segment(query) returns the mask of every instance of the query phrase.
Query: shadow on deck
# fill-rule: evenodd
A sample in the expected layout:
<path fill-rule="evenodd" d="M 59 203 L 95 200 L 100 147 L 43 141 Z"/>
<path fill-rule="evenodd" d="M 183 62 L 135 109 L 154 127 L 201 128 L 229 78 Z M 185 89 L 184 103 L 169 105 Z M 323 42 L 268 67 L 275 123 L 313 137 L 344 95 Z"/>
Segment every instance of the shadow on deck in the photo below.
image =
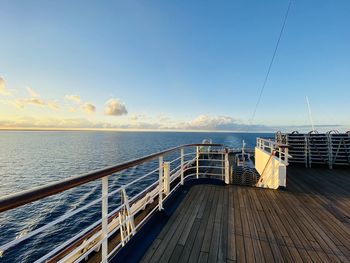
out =
<path fill-rule="evenodd" d="M 288 186 L 286 190 L 269 190 L 250 187 L 202 185 L 193 186 L 147 251 L 141 262 L 315 262 L 350 262 L 350 169 L 329 170 L 321 168 L 306 169 L 299 167 L 288 167 Z"/>

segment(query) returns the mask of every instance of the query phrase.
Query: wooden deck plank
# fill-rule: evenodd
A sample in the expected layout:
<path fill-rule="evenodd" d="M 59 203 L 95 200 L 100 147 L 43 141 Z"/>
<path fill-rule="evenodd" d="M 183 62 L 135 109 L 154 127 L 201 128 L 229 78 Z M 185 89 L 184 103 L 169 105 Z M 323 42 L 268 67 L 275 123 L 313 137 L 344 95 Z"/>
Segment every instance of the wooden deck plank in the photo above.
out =
<path fill-rule="evenodd" d="M 177 228 L 175 233 L 173 235 L 167 245 L 165 250 L 159 252 L 163 254 L 160 258 L 160 262 L 168 262 L 171 257 L 173 249 L 175 249 L 176 245 L 178 244 L 182 245 L 182 243 L 181 238 L 185 235 L 187 240 L 188 235 L 187 231 L 191 229 L 193 225 L 194 221 L 192 218 L 195 218 L 200 206 L 201 202 L 202 201 L 204 197 L 204 190 L 198 187 L 194 187 L 199 189 L 198 190 L 198 194 L 194 197 L 194 201 L 192 203 L 184 216 L 180 221 Z"/>
<path fill-rule="evenodd" d="M 223 188 L 224 199 L 223 200 L 223 210 L 221 227 L 220 232 L 220 236 L 218 254 L 218 262 L 226 262 L 227 258 L 228 240 L 229 231 L 228 228 L 228 218 L 229 208 L 228 210 L 229 204 L 229 191 L 228 191 Z"/>
<path fill-rule="evenodd" d="M 178 263 L 179 262 L 188 262 L 191 254 L 192 248 L 194 244 L 196 238 L 200 225 L 200 221 L 199 219 L 195 219 L 187 240 L 186 241 L 185 245 L 184 243 L 184 248 L 181 254 L 182 255 L 177 256 Z"/>
<path fill-rule="evenodd" d="M 266 233 L 263 225 L 259 216 L 258 210 L 262 211 L 262 207 L 256 195 L 256 191 L 248 191 L 248 196 L 250 199 L 250 216 L 253 222 L 254 230 L 261 247 L 265 263 L 266 262 L 272 262 L 274 261 L 274 257 L 271 248 L 270 243 L 268 242 Z"/>
<path fill-rule="evenodd" d="M 284 191 L 253 188 L 252 187 L 201 185 L 192 187 L 189 192 L 144 256 L 142 262 L 350 262 L 350 172 L 341 169 L 338 178 L 337 171 L 318 168 L 310 169 L 292 167 L 288 172 L 288 188 Z"/>
<path fill-rule="evenodd" d="M 163 253 L 166 249 L 168 245 L 168 244 L 176 233 L 180 232 L 176 231 L 179 225 L 186 217 L 186 215 L 189 215 L 191 210 L 195 203 L 194 198 L 198 192 L 200 190 L 197 188 L 193 188 L 185 199 L 183 203 L 185 205 L 179 207 L 176 211 L 180 211 L 178 213 L 179 216 L 174 218 L 174 220 L 170 220 L 173 218 L 172 216 L 169 221 L 164 228 L 160 234 L 158 238 L 162 240 L 160 244 L 157 248 L 149 262 L 157 262 L 162 255 Z"/>
<path fill-rule="evenodd" d="M 221 229 L 223 209 L 223 204 L 224 192 L 223 190 L 219 188 L 218 196 L 219 195 L 215 216 L 213 230 L 210 246 L 208 258 L 209 263 L 210 262 L 217 262 L 218 256 L 218 252 L 220 244 L 219 245 L 220 239 Z"/>
<path fill-rule="evenodd" d="M 336 196 L 339 188 L 335 188 L 328 183 L 325 183 L 324 176 L 321 175 L 322 178 L 318 178 L 319 184 L 317 187 L 315 184 L 314 177 L 309 176 L 304 178 L 299 169 L 296 173 L 299 178 L 292 178 L 293 183 L 295 184 L 294 187 L 300 191 L 308 192 L 308 196 L 304 195 L 300 198 L 303 209 L 303 214 L 322 240 L 317 240 L 323 244 L 322 248 L 332 260 L 346 262 L 350 259 L 340 251 L 336 243 L 340 244 L 337 238 L 341 238 L 343 235 L 342 231 L 337 231 L 335 227 L 337 225 L 342 227 L 346 236 L 346 240 L 350 237 L 348 230 L 345 226 L 330 213 L 329 206 L 325 205 L 328 203 L 327 196 L 331 195 Z M 308 198 L 308 206 L 305 206 L 305 199 Z M 308 187 L 307 189 L 302 185 L 306 183 Z M 315 187 L 320 189 L 315 193 Z M 346 241 L 343 243 L 349 244 L 350 242 Z M 333 172 L 328 172 L 328 176 Z M 329 225 L 329 221 L 334 224 Z M 337 178 L 333 176 L 333 180 Z M 328 215 L 325 218 L 324 215 Z"/>
<path fill-rule="evenodd" d="M 309 243 L 306 237 L 304 232 L 299 228 L 297 214 L 292 213 L 294 210 L 290 208 L 290 203 L 285 203 L 282 197 L 275 200 L 282 209 L 281 217 L 283 221 L 289 224 L 289 228 L 288 229 L 291 236 L 300 254 L 304 261 L 310 262 L 326 262 L 327 258 L 323 261 L 324 256 L 320 257 L 314 249 Z"/>
<path fill-rule="evenodd" d="M 236 241 L 235 234 L 234 221 L 235 223 L 234 216 L 234 210 L 233 193 L 233 189 L 234 188 L 230 187 L 227 192 L 228 192 L 228 230 L 227 228 L 228 234 L 227 255 L 227 259 L 231 261 L 236 261 L 237 257 L 236 256 Z"/>
<path fill-rule="evenodd" d="M 255 262 L 265 262 L 265 261 L 262 249 L 261 242 L 260 242 L 256 227 L 255 222 L 252 215 L 252 207 L 249 196 L 249 191 L 251 191 L 251 189 L 247 187 L 242 189 L 244 190 L 243 194 L 243 198 L 245 205 L 244 213 L 245 213 L 247 219 L 249 230 L 250 237 L 252 241 L 254 254 L 254 258 Z"/>
<path fill-rule="evenodd" d="M 234 189 L 233 193 L 234 197 L 234 207 L 235 207 L 234 211 L 235 225 L 234 225 L 236 241 L 236 251 L 237 261 L 240 262 L 246 262 L 245 249 L 243 234 L 242 224 L 241 217 L 241 210 L 240 208 L 237 187 L 237 189 L 233 188 Z"/>
<path fill-rule="evenodd" d="M 211 210 L 210 213 L 207 226 L 206 227 L 205 233 L 202 244 L 201 251 L 204 252 L 209 253 L 211 240 L 214 226 L 214 222 L 218 197 L 219 190 L 216 187 L 214 190 L 214 194 L 213 201 L 214 205 Z"/>
<path fill-rule="evenodd" d="M 197 262 L 198 259 L 200 254 L 203 241 L 206 229 L 209 219 L 210 212 L 211 212 L 213 207 L 215 207 L 215 205 L 213 199 L 215 192 L 215 188 L 211 186 L 208 190 L 207 195 L 208 193 L 208 198 L 206 204 L 202 217 L 200 218 L 196 217 L 201 220 L 199 230 L 196 237 L 194 244 L 192 248 L 189 260 L 189 262 Z"/>

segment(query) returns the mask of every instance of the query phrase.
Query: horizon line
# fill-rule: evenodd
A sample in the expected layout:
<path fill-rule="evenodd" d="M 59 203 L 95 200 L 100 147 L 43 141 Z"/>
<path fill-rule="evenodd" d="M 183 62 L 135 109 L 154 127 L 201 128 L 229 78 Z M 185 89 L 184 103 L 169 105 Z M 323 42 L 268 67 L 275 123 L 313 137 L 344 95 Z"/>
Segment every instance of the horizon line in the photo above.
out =
<path fill-rule="evenodd" d="M 35 127 L 31 128 L 21 127 L 0 127 L 0 131 L 93 131 L 116 132 L 185 132 L 183 133 L 190 132 L 204 132 L 208 133 L 212 132 L 217 133 L 269 133 L 275 133 L 276 131 L 266 131 L 261 130 L 253 131 L 231 130 L 200 130 L 196 129 L 196 130 L 173 129 L 134 129 L 112 128 L 39 128 Z"/>

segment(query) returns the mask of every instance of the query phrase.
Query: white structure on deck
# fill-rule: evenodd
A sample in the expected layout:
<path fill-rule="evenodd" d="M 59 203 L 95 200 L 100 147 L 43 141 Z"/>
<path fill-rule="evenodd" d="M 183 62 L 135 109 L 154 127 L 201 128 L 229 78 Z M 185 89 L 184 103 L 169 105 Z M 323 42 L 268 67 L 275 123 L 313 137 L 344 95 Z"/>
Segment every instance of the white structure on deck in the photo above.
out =
<path fill-rule="evenodd" d="M 288 162 L 288 148 L 286 145 L 275 143 L 277 142 L 267 139 L 257 138 L 257 143 L 255 149 L 255 167 L 260 175 L 260 177 L 256 185 L 258 187 L 277 189 L 280 187 L 286 187 L 286 178 Z"/>

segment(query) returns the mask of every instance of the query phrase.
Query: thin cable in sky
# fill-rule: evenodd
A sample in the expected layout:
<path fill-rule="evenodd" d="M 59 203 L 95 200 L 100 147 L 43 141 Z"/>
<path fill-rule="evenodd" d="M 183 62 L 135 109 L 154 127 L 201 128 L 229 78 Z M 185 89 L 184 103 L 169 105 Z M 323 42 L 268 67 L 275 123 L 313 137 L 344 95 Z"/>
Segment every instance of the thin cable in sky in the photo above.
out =
<path fill-rule="evenodd" d="M 279 45 L 281 39 L 286 23 L 289 13 L 290 8 L 292 3 L 292 0 L 290 0 L 288 6 L 284 19 L 282 27 L 280 31 L 278 39 L 269 65 L 268 70 L 265 77 L 263 84 L 261 88 L 260 93 L 251 118 L 250 123 L 252 123 L 255 117 L 256 112 L 259 104 L 261 100 L 263 92 L 265 88 L 270 72 L 276 55 Z"/>

